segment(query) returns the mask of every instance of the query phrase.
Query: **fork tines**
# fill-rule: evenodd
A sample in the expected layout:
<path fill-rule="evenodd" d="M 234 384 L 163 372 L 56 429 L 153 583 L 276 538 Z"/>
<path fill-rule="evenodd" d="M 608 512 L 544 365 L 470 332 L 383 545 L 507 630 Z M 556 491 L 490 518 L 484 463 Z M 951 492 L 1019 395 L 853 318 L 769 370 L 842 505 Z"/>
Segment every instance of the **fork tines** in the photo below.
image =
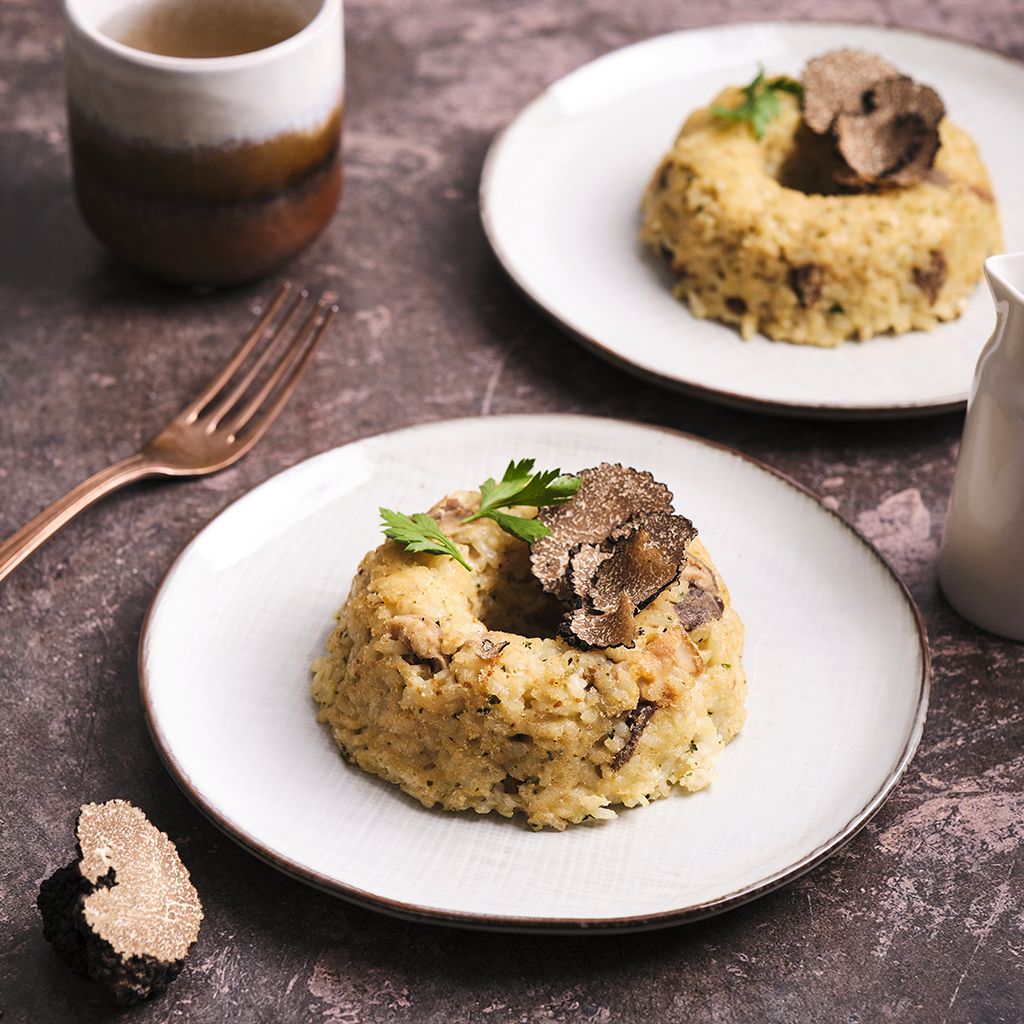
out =
<path fill-rule="evenodd" d="M 338 310 L 326 294 L 311 302 L 308 290 L 302 289 L 292 297 L 292 283 L 286 282 L 281 287 L 259 320 L 228 361 L 184 412 L 189 423 L 201 422 L 207 433 L 223 432 L 235 438 L 243 432 L 261 432 L 276 416 L 293 391 Z"/>

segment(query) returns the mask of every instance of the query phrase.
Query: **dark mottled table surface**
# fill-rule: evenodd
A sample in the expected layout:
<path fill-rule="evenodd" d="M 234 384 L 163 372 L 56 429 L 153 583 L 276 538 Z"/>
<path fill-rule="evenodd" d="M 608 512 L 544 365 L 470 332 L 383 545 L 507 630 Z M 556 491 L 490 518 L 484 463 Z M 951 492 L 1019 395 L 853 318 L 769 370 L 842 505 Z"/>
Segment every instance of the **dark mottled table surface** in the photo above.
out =
<path fill-rule="evenodd" d="M 952 34 L 1024 58 L 1024 4 L 1013 0 L 724 0 L 715 3 L 527 0 L 357 0 L 348 4 L 347 193 L 331 230 L 292 269 L 294 278 L 337 289 L 346 304 L 342 327 L 267 440 L 236 468 L 202 481 L 136 487 L 87 512 L 0 587 L 0 1007 L 5 1022 L 102 1020 L 115 1015 L 95 988 L 72 977 L 44 943 L 33 901 L 38 882 L 71 856 L 73 818 L 80 802 L 119 795 L 135 801 L 176 840 L 207 906 L 204 933 L 182 977 L 163 998 L 128 1012 L 137 1021 L 468 1021 L 973 1022 L 1019 1022 L 1024 1001 L 1024 648 L 985 636 L 955 617 L 936 591 L 935 559 L 962 418 L 957 415 L 893 424 L 813 424 L 723 410 L 626 378 L 564 338 L 517 294 L 494 263 L 477 222 L 476 188 L 483 155 L 493 132 L 548 81 L 604 51 L 674 28 L 781 15 L 887 22 Z M 230 500 L 269 475 L 310 454 L 388 428 L 453 416 L 527 411 L 575 411 L 639 419 L 692 431 L 737 446 L 800 479 L 873 539 L 909 584 L 926 617 L 934 655 L 933 700 L 923 742 L 906 779 L 872 823 L 840 853 L 796 884 L 715 920 L 654 934 L 573 938 L 485 935 L 404 923 L 326 897 L 265 867 L 214 829 L 181 795 L 150 744 L 137 696 L 136 645 L 146 604 L 176 551 Z M 0 10 L 0 534 L 9 532 L 81 477 L 128 452 L 210 374 L 249 306 L 267 297 L 271 283 L 207 297 L 149 285 L 106 258 L 78 220 L 69 195 L 58 10 L 56 0 L 3 0 Z"/>

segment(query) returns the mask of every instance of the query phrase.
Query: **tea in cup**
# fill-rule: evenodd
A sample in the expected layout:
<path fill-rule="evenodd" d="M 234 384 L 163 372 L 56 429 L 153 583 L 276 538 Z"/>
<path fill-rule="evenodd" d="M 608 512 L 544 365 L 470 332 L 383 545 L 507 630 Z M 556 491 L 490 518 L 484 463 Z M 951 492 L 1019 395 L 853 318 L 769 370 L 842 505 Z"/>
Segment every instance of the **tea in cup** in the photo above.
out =
<path fill-rule="evenodd" d="M 342 176 L 340 147 L 344 82 L 342 0 L 66 0 L 68 113 L 74 187 L 79 209 L 94 234 L 122 259 L 160 279 L 179 284 L 213 286 L 239 283 L 269 274 L 308 245 L 330 221 L 340 199 Z"/>

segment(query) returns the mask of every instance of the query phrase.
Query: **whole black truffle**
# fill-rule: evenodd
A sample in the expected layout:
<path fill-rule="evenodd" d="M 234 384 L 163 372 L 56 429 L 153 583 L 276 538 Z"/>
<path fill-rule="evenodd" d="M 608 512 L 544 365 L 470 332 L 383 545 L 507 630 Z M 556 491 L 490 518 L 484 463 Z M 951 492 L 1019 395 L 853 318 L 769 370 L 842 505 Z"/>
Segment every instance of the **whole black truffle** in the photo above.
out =
<path fill-rule="evenodd" d="M 60 957 L 78 973 L 99 983 L 122 1005 L 129 1005 L 162 993 L 181 970 L 186 956 L 196 941 L 203 915 L 199 898 L 173 844 L 166 835 L 155 828 L 140 810 L 122 799 L 82 806 L 76 830 L 78 857 L 42 882 L 36 902 L 43 920 L 43 933 Z"/>

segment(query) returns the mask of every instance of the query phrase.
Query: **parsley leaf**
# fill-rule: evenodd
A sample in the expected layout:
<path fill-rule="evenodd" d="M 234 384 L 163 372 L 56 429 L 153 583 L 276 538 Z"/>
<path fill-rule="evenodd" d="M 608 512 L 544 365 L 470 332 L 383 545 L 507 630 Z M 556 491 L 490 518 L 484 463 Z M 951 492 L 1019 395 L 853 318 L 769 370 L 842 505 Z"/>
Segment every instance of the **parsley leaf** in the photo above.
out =
<path fill-rule="evenodd" d="M 408 551 L 448 555 L 456 560 L 468 571 L 473 571 L 455 545 L 440 529 L 436 520 L 424 513 L 418 513 L 411 517 L 382 507 L 379 511 L 383 524 L 385 536 L 404 544 Z"/>
<path fill-rule="evenodd" d="M 529 519 L 497 511 L 491 511 L 487 516 L 495 521 L 506 532 L 528 543 L 532 543 L 550 534 L 549 528 L 537 519 Z"/>
<path fill-rule="evenodd" d="M 461 522 L 466 523 L 485 517 L 493 520 L 506 532 L 530 544 L 550 534 L 550 529 L 538 520 L 521 517 L 501 510 L 516 505 L 543 507 L 562 503 L 572 498 L 582 483 L 579 477 L 562 474 L 559 469 L 533 473 L 534 459 L 510 462 L 500 482 L 489 477 L 480 487 L 481 504 L 479 509 Z M 409 551 L 452 556 L 468 570 L 473 571 L 455 545 L 441 530 L 436 520 L 424 512 L 410 516 L 381 507 L 382 526 L 386 536 L 403 544 Z"/>
<path fill-rule="evenodd" d="M 494 520 L 507 532 L 531 543 L 550 534 L 548 528 L 542 523 L 498 511 L 503 508 L 519 505 L 542 507 L 564 503 L 574 496 L 581 483 L 580 477 L 562 474 L 559 469 L 533 473 L 534 459 L 510 461 L 500 482 L 489 477 L 480 487 L 481 501 L 479 510 L 462 521 L 467 522 L 486 517 Z"/>
<path fill-rule="evenodd" d="M 769 80 L 768 87 L 773 90 L 790 93 L 798 98 L 802 98 L 804 93 L 804 88 L 801 82 L 788 76 L 782 75 Z"/>
<path fill-rule="evenodd" d="M 738 107 L 730 108 L 714 105 L 711 109 L 715 116 L 728 120 L 750 123 L 756 139 L 761 140 L 769 123 L 781 112 L 777 93 L 786 92 L 799 97 L 803 95 L 803 85 L 798 81 L 785 76 L 780 76 L 770 80 L 766 79 L 763 65 L 759 65 L 759 71 L 754 80 L 743 89 L 745 99 Z"/>

